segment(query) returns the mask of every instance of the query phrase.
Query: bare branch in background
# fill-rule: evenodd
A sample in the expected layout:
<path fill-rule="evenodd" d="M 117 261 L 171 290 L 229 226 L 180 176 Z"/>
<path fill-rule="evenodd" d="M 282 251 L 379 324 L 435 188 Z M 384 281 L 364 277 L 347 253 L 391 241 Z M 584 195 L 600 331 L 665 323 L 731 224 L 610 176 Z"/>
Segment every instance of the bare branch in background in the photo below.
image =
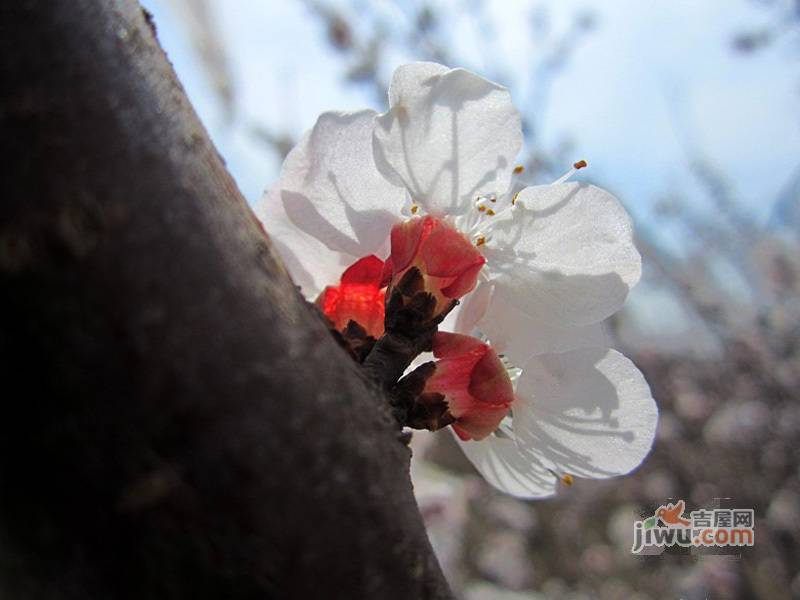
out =
<path fill-rule="evenodd" d="M 229 61 L 224 42 L 219 31 L 209 0 L 167 0 L 169 4 L 175 11 L 188 34 L 206 75 L 221 104 L 226 119 L 229 123 L 234 119 L 236 111 L 235 88 L 229 65 Z"/>
<path fill-rule="evenodd" d="M 731 46 L 735 51 L 745 54 L 750 54 L 764 50 L 774 45 L 783 39 L 793 36 L 797 36 L 800 23 L 800 0 L 751 0 L 752 3 L 764 9 L 767 19 L 763 25 L 747 28 L 737 33 L 732 37 Z"/>

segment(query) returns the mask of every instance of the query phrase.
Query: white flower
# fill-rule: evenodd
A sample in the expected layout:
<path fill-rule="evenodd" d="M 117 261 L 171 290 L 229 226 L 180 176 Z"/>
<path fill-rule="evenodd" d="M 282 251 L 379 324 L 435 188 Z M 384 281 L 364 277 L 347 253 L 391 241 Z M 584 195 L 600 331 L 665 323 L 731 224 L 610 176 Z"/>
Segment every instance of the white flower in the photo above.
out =
<path fill-rule="evenodd" d="M 486 260 L 476 287 L 440 328 L 483 337 L 512 364 L 522 368 L 511 413 L 496 432 L 482 441 L 459 442 L 471 461 L 491 484 L 518 497 L 542 497 L 553 493 L 560 475 L 601 478 L 627 473 L 643 460 L 652 443 L 658 412 L 642 375 L 628 359 L 606 346 L 601 323 L 621 307 L 629 291 L 640 277 L 641 265 L 627 212 L 611 194 L 593 186 L 568 182 L 520 189 L 513 164 L 522 142 L 519 116 L 506 89 L 468 72 L 430 63 L 415 63 L 398 68 L 389 89 L 390 110 L 381 116 L 371 111 L 324 114 L 286 159 L 279 183 L 263 200 L 259 213 L 297 283 L 313 298 L 326 285 L 336 282 L 346 266 L 369 254 L 387 257 L 389 232 L 394 225 L 422 212 L 450 223 L 479 248 Z"/>

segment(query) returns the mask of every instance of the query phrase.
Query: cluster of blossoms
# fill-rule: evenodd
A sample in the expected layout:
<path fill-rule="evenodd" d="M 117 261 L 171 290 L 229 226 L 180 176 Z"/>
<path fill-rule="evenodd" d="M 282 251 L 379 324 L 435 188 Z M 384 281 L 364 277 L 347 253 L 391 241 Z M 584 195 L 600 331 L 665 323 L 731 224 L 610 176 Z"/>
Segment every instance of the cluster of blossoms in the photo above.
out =
<path fill-rule="evenodd" d="M 504 88 L 467 71 L 429 63 L 415 63 L 398 68 L 389 87 L 389 112 L 324 113 L 287 157 L 278 184 L 267 193 L 257 211 L 297 284 L 315 302 L 362 363 L 381 341 L 407 324 L 398 314 L 415 314 L 432 332 L 427 349 L 435 360 L 419 366 L 405 377 L 417 385 L 407 411 L 407 425 L 436 430 L 450 425 L 467 457 L 493 486 L 521 498 L 552 495 L 558 481 L 569 482 L 572 476 L 602 478 L 627 473 L 641 462 L 651 448 L 658 412 L 642 374 L 627 358 L 607 346 L 601 323 L 620 308 L 640 276 L 641 260 L 633 242 L 629 217 L 614 196 L 594 186 L 565 182 L 570 174 L 551 185 L 525 187 L 520 180 L 521 167 L 512 166 L 522 144 L 520 118 Z"/>

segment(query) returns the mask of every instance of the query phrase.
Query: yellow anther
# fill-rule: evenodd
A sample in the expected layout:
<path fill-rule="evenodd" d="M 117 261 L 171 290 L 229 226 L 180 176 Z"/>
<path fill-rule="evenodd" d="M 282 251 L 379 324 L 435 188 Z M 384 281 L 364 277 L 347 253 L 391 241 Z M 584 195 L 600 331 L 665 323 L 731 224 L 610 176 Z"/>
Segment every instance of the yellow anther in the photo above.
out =
<path fill-rule="evenodd" d="M 487 215 L 492 216 L 494 216 L 496 214 L 494 210 L 492 209 L 488 209 L 487 211 Z"/>
<path fill-rule="evenodd" d="M 574 481 L 573 476 L 567 473 L 562 475 L 553 470 L 548 468 L 548 471 L 560 481 L 564 485 L 569 487 L 573 485 Z"/>
<path fill-rule="evenodd" d="M 521 174 L 523 171 L 524 173 L 525 168 L 523 165 L 518 165 L 513 169 L 513 173 L 516 174 Z"/>
<path fill-rule="evenodd" d="M 520 191 L 517 191 L 512 198 L 511 203 L 513 205 L 515 205 L 518 197 L 520 193 Z"/>
<path fill-rule="evenodd" d="M 412 214 L 416 214 L 418 212 L 419 208 L 419 206 L 415 204 L 412 204 L 410 210 Z"/>
<path fill-rule="evenodd" d="M 588 166 L 588 164 L 586 160 L 581 160 L 573 164 L 573 167 L 577 170 L 579 170 Z"/>
<path fill-rule="evenodd" d="M 476 246 L 479 247 L 485 244 L 486 240 L 485 236 L 481 235 L 479 235 L 476 240 L 475 243 Z"/>
<path fill-rule="evenodd" d="M 485 212 L 487 209 L 488 208 L 484 205 L 479 205 L 477 208 L 479 212 Z"/>

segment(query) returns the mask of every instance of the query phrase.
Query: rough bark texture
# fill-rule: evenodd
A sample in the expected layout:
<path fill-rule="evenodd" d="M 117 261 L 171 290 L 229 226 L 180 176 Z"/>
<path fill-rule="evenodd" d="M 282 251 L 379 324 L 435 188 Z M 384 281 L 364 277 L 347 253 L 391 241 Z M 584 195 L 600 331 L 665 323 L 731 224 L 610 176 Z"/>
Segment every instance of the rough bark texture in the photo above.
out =
<path fill-rule="evenodd" d="M 0 598 L 49 598 L 446 598 L 450 595 L 428 543 L 408 477 L 409 454 L 384 403 L 298 295 L 192 111 L 139 6 L 131 1 L 25 0 L 0 7 L 1 121 L 5 187 L 0 206 L 0 374 L 3 386 L 0 426 Z"/>

